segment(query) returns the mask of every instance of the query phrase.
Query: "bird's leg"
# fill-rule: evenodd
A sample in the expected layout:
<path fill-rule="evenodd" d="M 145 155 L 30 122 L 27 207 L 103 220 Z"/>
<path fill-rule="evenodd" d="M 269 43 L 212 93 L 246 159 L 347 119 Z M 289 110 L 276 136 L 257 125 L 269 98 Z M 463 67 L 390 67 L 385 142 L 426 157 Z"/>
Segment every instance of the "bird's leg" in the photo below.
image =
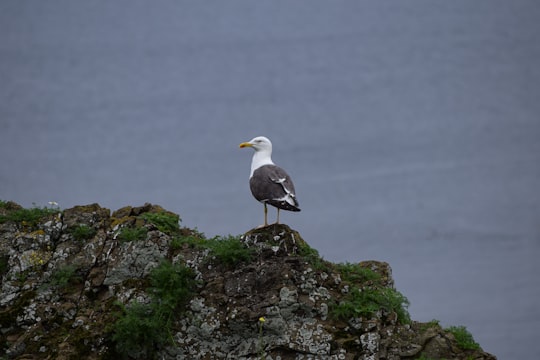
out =
<path fill-rule="evenodd" d="M 277 217 L 276 224 L 279 224 L 279 220 L 280 210 L 281 209 L 277 208 Z"/>
<path fill-rule="evenodd" d="M 268 209 L 267 211 L 267 206 L 265 202 L 263 202 L 264 208 L 264 224 L 262 225 L 260 225 L 256 228 L 263 228 L 268 226 L 267 215 Z"/>

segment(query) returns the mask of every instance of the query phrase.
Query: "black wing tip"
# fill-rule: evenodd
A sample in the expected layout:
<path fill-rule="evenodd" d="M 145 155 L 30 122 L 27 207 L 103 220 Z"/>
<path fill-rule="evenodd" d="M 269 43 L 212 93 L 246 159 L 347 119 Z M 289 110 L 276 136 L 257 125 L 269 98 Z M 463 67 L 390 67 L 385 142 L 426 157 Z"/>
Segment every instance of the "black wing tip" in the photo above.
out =
<path fill-rule="evenodd" d="M 280 209 L 289 211 L 298 212 L 302 210 L 298 207 L 290 204 L 286 202 L 268 201 L 267 202 L 268 204 Z"/>

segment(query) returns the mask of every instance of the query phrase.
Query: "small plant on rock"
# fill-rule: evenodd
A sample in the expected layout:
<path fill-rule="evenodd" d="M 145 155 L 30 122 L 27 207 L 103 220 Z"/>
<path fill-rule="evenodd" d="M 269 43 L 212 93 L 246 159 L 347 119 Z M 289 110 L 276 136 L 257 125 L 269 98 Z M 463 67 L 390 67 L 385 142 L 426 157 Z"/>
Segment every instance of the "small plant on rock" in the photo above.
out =
<path fill-rule="evenodd" d="M 391 288 L 370 288 L 360 289 L 356 286 L 352 286 L 349 292 L 341 302 L 332 305 L 331 313 L 336 319 L 347 320 L 357 317 L 371 317 L 375 315 L 377 311 L 382 310 L 388 312 L 395 312 L 400 323 L 410 323 L 410 317 L 407 308 L 409 303 L 405 296 Z"/>
<path fill-rule="evenodd" d="M 152 270 L 150 275 L 151 291 L 152 296 L 167 313 L 171 313 L 177 308 L 185 305 L 192 296 L 196 285 L 195 276 L 193 270 L 181 264 L 173 264 L 169 261 L 163 261 L 159 266 Z"/>
<path fill-rule="evenodd" d="M 53 273 L 51 277 L 51 285 L 55 286 L 59 288 L 65 288 L 70 284 L 82 282 L 82 278 L 76 272 L 76 267 L 72 265 L 67 265 L 60 268 Z"/>
<path fill-rule="evenodd" d="M 375 282 L 381 279 L 381 275 L 374 271 L 368 268 L 362 267 L 357 264 L 349 263 L 345 263 L 335 264 L 336 269 L 341 276 L 342 280 L 350 283 L 354 283 Z"/>
<path fill-rule="evenodd" d="M 91 239 L 96 233 L 96 231 L 94 228 L 84 224 L 82 224 L 75 227 L 71 228 L 69 232 L 72 234 L 75 240 L 80 241 Z"/>
<path fill-rule="evenodd" d="M 182 313 L 184 307 L 193 295 L 196 284 L 194 272 L 189 268 L 180 264 L 173 264 L 168 261 L 163 261 L 159 266 L 152 270 L 149 277 L 151 286 L 149 290 L 151 297 L 149 303 L 144 303 L 135 302 L 128 306 L 123 308 L 123 312 L 113 326 L 113 339 L 116 344 L 117 351 L 121 354 L 146 358 L 152 357 L 156 348 L 168 342 L 172 342 L 171 329 L 171 322 L 174 316 Z"/>
<path fill-rule="evenodd" d="M 187 245 L 191 248 L 207 248 L 208 241 L 201 235 L 195 234 L 184 236 L 178 236 L 174 237 L 171 241 L 170 247 L 173 249 L 180 249 L 183 245 Z"/>
<path fill-rule="evenodd" d="M 22 227 L 27 228 L 36 228 L 40 221 L 46 217 L 52 215 L 57 214 L 61 211 L 59 209 L 55 209 L 44 207 L 39 207 L 35 206 L 29 209 L 23 208 L 19 208 L 14 210 L 8 211 L 3 215 L 0 215 L 0 223 L 11 221 Z M 7 209 L 9 204 L 8 202 L 1 202 L 0 207 L 1 208 Z"/>
<path fill-rule="evenodd" d="M 258 326 L 259 326 L 258 346 L 259 359 L 262 360 L 266 359 L 266 357 L 264 351 L 263 332 L 263 326 L 266 320 L 264 317 L 260 317 Z"/>
<path fill-rule="evenodd" d="M 425 331 L 431 328 L 438 327 L 440 328 L 440 321 L 436 319 L 432 319 L 432 320 L 426 323 L 424 323 L 420 324 L 420 329 L 421 331 Z"/>
<path fill-rule="evenodd" d="M 132 241 L 143 240 L 146 238 L 148 230 L 144 227 L 137 227 L 133 228 L 125 227 L 126 228 L 122 228 L 117 238 L 121 241 L 126 242 Z"/>
<path fill-rule="evenodd" d="M 163 334 L 165 323 L 155 312 L 151 305 L 135 301 L 127 306 L 117 303 L 121 308 L 121 312 L 113 326 L 113 332 L 112 339 L 115 344 L 115 349 L 122 358 L 141 358 L 152 357 L 157 347 L 165 343 L 167 340 L 166 334 Z"/>
<path fill-rule="evenodd" d="M 28 254 L 23 256 L 22 259 L 28 263 L 31 266 L 35 268 L 39 268 L 49 261 L 49 260 L 52 256 L 52 253 L 49 247 L 47 247 L 47 250 L 36 250 L 32 251 Z"/>
<path fill-rule="evenodd" d="M 9 255 L 7 254 L 3 254 L 1 255 L 0 256 L 0 277 L 7 273 L 9 269 Z"/>
<path fill-rule="evenodd" d="M 423 353 L 421 353 L 419 358 L 416 360 L 437 360 L 429 357 L 425 357 L 427 356 Z"/>
<path fill-rule="evenodd" d="M 211 249 L 211 254 L 220 262 L 228 266 L 232 266 L 241 262 L 250 261 L 253 252 L 253 248 L 247 248 L 242 242 L 239 237 L 229 235 L 226 237 L 217 237 L 206 242 L 207 247 Z"/>
<path fill-rule="evenodd" d="M 158 230 L 169 235 L 175 234 L 179 232 L 179 223 L 180 219 L 178 215 L 169 212 L 163 211 L 164 212 L 149 213 L 145 213 L 141 215 L 141 219 L 142 218 L 156 226 Z"/>
<path fill-rule="evenodd" d="M 316 270 L 327 271 L 327 265 L 320 255 L 318 251 L 310 246 L 306 243 L 300 243 L 298 249 L 298 255 L 304 258 L 306 262 L 310 264 Z"/>
<path fill-rule="evenodd" d="M 471 333 L 467 330 L 465 326 L 451 326 L 444 329 L 453 334 L 456 340 L 459 347 L 464 350 L 476 350 L 480 349 L 480 345 L 475 341 Z"/>
<path fill-rule="evenodd" d="M 142 358 L 151 357 L 156 347 L 164 344 L 167 340 L 167 336 L 163 333 L 165 324 L 164 319 L 157 315 L 155 310 L 151 304 L 146 304 L 135 302 L 127 307 L 122 306 L 123 313 L 114 325 L 114 330 L 113 339 L 116 343 L 116 350 L 125 357 L 129 356 Z"/>

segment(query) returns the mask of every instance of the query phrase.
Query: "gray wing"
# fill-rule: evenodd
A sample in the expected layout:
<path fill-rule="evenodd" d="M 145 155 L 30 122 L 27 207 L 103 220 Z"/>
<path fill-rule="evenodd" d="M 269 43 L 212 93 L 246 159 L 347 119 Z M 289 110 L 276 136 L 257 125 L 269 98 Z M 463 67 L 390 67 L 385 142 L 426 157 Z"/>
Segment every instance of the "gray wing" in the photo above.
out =
<path fill-rule="evenodd" d="M 288 174 L 281 168 L 275 165 L 265 165 L 255 170 L 250 180 L 250 188 L 254 197 L 261 202 L 266 202 L 281 209 L 293 211 L 299 211 L 294 185 Z"/>

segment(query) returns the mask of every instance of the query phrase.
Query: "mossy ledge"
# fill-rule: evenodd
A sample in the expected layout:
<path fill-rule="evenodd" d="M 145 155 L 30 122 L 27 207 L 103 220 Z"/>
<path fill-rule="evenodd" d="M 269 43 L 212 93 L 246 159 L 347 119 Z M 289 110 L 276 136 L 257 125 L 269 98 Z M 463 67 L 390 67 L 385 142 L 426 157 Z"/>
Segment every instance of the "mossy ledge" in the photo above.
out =
<path fill-rule="evenodd" d="M 0 359 L 274 359 L 496 359 L 493 355 L 484 352 L 463 327 L 441 328 L 437 321 L 422 323 L 411 320 L 407 311 L 408 301 L 394 286 L 391 269 L 387 263 L 377 261 L 337 264 L 326 261 L 294 230 L 282 224 L 251 230 L 242 235 L 207 238 L 201 232 L 180 225 L 180 216 L 155 205 L 129 206 L 113 212 L 96 204 L 78 206 L 67 210 L 40 208 L 25 209 L 12 202 L 0 200 Z"/>

